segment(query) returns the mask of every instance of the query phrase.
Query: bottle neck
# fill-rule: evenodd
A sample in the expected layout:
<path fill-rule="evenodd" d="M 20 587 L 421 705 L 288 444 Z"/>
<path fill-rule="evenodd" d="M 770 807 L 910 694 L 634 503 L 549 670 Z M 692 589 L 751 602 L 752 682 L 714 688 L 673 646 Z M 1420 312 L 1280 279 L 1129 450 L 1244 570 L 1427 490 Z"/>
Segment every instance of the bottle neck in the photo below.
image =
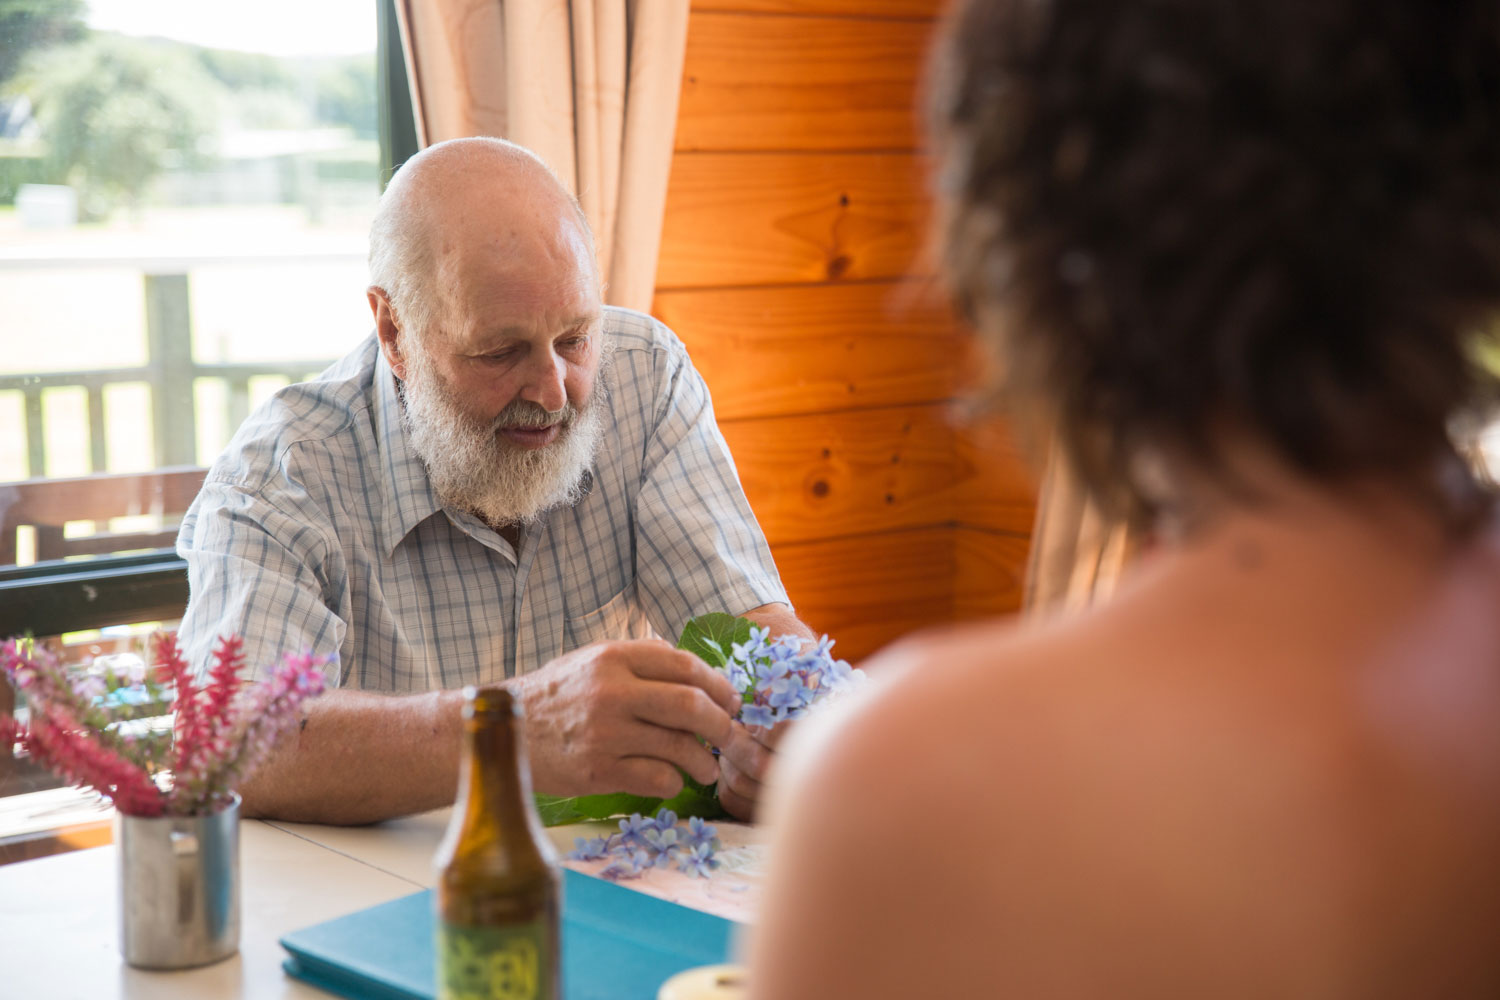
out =
<path fill-rule="evenodd" d="M 460 767 L 460 797 L 455 807 L 469 830 L 492 832 L 497 838 L 501 830 L 529 830 L 530 777 L 521 737 L 521 720 L 509 711 L 499 712 L 476 712 L 464 721 L 465 750 Z"/>

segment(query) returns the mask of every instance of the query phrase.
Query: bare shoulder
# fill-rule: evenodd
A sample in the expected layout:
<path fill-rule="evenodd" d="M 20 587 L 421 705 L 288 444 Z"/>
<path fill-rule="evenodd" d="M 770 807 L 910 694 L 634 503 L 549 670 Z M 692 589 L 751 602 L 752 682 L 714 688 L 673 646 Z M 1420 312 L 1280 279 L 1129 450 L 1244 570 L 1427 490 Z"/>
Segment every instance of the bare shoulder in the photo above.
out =
<path fill-rule="evenodd" d="M 1499 754 L 1500 684 L 1493 671 L 1500 637 L 1473 605 L 1500 590 L 1493 568 L 1417 585 L 1404 567 L 1325 558 L 1300 544 L 1162 562 L 1107 605 L 1084 614 L 1020 626 L 994 622 L 906 640 L 866 664 L 872 679 L 867 696 L 796 735 L 772 802 L 777 855 L 756 969 L 774 954 L 801 956 L 766 971 L 773 997 L 963 995 L 980 984 L 1029 996 L 1172 994 L 1193 983 L 1216 995 L 1371 993 L 1391 948 L 1419 933 L 1401 914 L 1362 903 L 1380 892 L 1427 898 L 1447 915 L 1442 947 L 1408 967 L 1494 969 L 1456 945 L 1497 915 L 1463 900 L 1465 885 L 1500 886 L 1500 791 L 1489 763 Z M 1413 709 L 1446 690 L 1465 690 L 1462 708 L 1446 701 L 1444 725 Z M 822 929 L 848 927 L 836 941 Z"/>
<path fill-rule="evenodd" d="M 1010 625 L 990 625 L 907 640 L 866 665 L 872 678 L 866 693 L 792 735 L 773 791 L 769 818 L 776 831 L 771 885 L 752 949 L 756 995 L 794 1000 L 799 997 L 963 995 L 985 975 L 974 963 L 993 961 L 1003 902 L 1024 911 L 1024 887 L 1013 879 L 1018 871 L 1046 866 L 1045 858 L 996 847 L 994 837 L 1012 837 L 1045 796 L 1046 725 L 1035 725 L 1038 707 L 1056 698 L 1050 679 L 1035 675 L 1049 653 Z M 1062 703 L 1044 713 L 1056 717 Z"/>

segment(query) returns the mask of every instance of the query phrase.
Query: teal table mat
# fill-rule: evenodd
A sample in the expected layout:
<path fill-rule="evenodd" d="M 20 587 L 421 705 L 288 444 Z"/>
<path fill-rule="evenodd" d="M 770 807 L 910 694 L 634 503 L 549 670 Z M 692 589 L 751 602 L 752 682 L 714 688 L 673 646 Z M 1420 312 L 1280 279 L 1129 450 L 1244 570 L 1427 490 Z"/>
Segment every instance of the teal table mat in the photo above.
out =
<path fill-rule="evenodd" d="M 734 922 L 565 869 L 562 947 L 563 996 L 568 1000 L 654 1000 L 662 982 L 683 969 L 728 961 Z M 435 988 L 432 891 L 427 890 L 286 934 L 280 942 L 290 955 L 283 964 L 288 974 L 340 996 L 373 1000 L 432 1000 Z"/>

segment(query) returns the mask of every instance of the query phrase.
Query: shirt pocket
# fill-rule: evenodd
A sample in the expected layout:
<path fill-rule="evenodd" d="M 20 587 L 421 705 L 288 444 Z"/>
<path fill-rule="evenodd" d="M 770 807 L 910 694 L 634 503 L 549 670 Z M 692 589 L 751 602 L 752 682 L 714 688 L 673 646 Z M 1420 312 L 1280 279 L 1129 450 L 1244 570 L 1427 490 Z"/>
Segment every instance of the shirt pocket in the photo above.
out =
<path fill-rule="evenodd" d="M 565 650 L 571 650 L 602 640 L 612 640 L 650 638 L 655 635 L 636 598 L 636 586 L 634 582 L 595 611 L 565 619 Z"/>

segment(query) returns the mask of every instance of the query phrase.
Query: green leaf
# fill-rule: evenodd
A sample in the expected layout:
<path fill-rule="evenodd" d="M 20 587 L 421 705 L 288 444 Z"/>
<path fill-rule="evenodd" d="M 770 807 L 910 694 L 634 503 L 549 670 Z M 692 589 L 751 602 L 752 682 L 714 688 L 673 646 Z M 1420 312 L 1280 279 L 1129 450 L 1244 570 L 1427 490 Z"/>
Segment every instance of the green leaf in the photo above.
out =
<path fill-rule="evenodd" d="M 537 794 L 533 797 L 543 826 L 550 827 L 595 820 L 605 820 L 634 813 L 653 815 L 663 802 L 660 798 L 639 796 L 622 793 L 611 793 L 577 797 L 562 797 Z"/>
<path fill-rule="evenodd" d="M 687 621 L 679 640 L 678 648 L 694 653 L 710 665 L 721 669 L 726 666 L 733 644 L 748 642 L 753 623 L 747 619 L 721 612 L 701 615 Z"/>
<path fill-rule="evenodd" d="M 563 797 L 535 794 L 534 799 L 543 826 L 551 827 L 584 822 L 606 820 L 638 813 L 644 816 L 655 816 L 663 809 L 670 809 L 682 820 L 695 816 L 705 819 L 721 818 L 727 814 L 718 800 L 716 786 L 702 784 L 683 773 L 683 790 L 670 799 L 637 796 L 624 793 L 599 794 L 579 797 Z"/>
<path fill-rule="evenodd" d="M 669 809 L 675 813 L 680 821 L 695 816 L 705 819 L 716 819 L 727 815 L 718 797 L 716 786 L 702 784 L 685 774 L 683 790 L 675 796 L 663 802 L 658 810 Z"/>

